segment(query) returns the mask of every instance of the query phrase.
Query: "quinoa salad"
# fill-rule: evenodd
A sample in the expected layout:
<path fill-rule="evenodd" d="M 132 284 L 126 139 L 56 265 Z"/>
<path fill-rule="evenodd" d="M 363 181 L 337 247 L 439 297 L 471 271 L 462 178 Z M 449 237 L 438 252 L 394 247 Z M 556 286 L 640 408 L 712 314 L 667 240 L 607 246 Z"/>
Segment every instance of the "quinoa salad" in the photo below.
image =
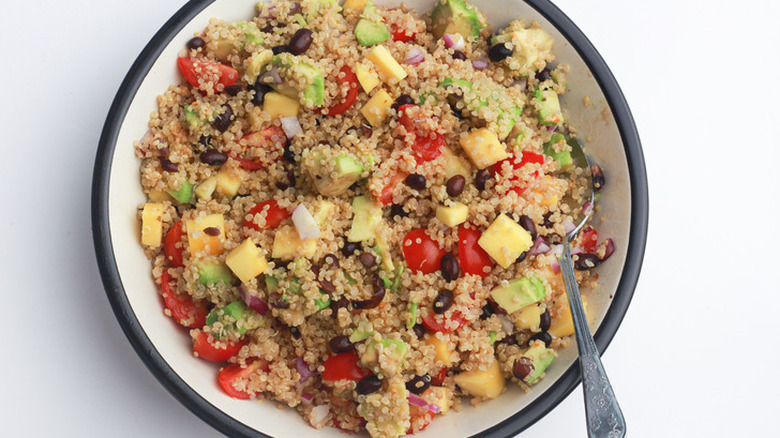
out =
<path fill-rule="evenodd" d="M 564 199 L 585 197 L 588 174 L 573 164 L 571 144 L 577 139 L 558 98 L 567 91 L 566 66 L 555 63 L 553 38 L 536 23 L 517 20 L 504 29 L 491 29 L 482 13 L 464 0 L 439 0 L 431 11 L 378 7 L 369 0 L 275 0 L 256 4 L 256 15 L 235 23 L 214 18 L 180 50 L 177 61 L 182 80 L 159 96 L 145 136 L 135 144 L 146 202 L 139 207 L 141 239 L 168 316 L 190 332 L 194 359 L 215 362 L 216 382 L 230 398 L 271 401 L 294 408 L 315 428 L 329 427 L 393 438 L 422 431 L 441 415 L 456 415 L 463 403 L 486 404 L 514 384 L 525 390 L 538 383 L 574 331 L 557 256 L 581 212 L 572 211 Z M 579 285 L 594 289 L 598 278 L 597 267 L 614 253 L 615 244 L 587 225 L 571 245 Z M 603 171 L 595 164 L 591 169 L 597 193 L 605 183 Z M 588 201 L 583 209 L 598 208 Z"/>

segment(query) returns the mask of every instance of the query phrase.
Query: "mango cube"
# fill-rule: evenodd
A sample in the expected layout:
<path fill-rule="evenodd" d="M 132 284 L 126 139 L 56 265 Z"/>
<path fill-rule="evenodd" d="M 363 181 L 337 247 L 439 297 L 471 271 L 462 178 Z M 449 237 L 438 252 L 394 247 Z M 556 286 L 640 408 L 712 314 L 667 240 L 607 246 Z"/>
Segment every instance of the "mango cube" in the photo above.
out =
<path fill-rule="evenodd" d="M 284 260 L 291 260 L 298 257 L 312 258 L 315 252 L 317 245 L 317 239 L 301 240 L 296 229 L 292 226 L 288 226 L 279 227 L 276 232 L 272 249 L 272 257 Z"/>
<path fill-rule="evenodd" d="M 266 271 L 268 264 L 264 257 L 260 253 L 259 249 L 249 237 L 242 244 L 232 250 L 226 257 L 226 264 L 239 279 L 245 283 L 249 281 Z"/>
<path fill-rule="evenodd" d="M 495 134 L 487 128 L 480 128 L 464 134 L 460 138 L 460 144 L 471 160 L 478 169 L 483 169 L 509 157 L 505 145 L 500 142 Z"/>
<path fill-rule="evenodd" d="M 505 387 L 505 380 L 501 373 L 500 367 L 498 361 L 494 360 L 487 370 L 476 369 L 472 371 L 461 373 L 454 376 L 454 381 L 465 392 L 473 396 L 485 399 L 491 399 L 495 398 L 502 393 Z"/>
<path fill-rule="evenodd" d="M 455 201 L 453 206 L 445 206 L 441 205 L 436 207 L 436 216 L 438 220 L 450 227 L 454 227 L 466 221 L 467 220 L 469 211 L 467 206 Z"/>
<path fill-rule="evenodd" d="M 343 5 L 343 8 L 353 10 L 357 12 L 362 12 L 368 0 L 346 0 Z"/>
<path fill-rule="evenodd" d="M 533 244 L 531 236 L 523 227 L 509 217 L 502 213 L 494 221 L 481 236 L 478 243 L 496 262 L 504 268 L 508 267 L 524 252 L 531 248 Z"/>
<path fill-rule="evenodd" d="M 152 247 L 159 247 L 162 242 L 162 216 L 164 212 L 164 208 L 163 204 L 155 203 L 146 203 L 143 208 L 142 215 L 142 228 L 141 232 L 142 240 L 142 244 Z"/>
<path fill-rule="evenodd" d="M 300 107 L 300 103 L 296 100 L 282 94 L 275 92 L 270 92 L 266 94 L 264 99 L 263 110 L 271 116 L 271 118 L 294 116 L 298 115 Z"/>
<path fill-rule="evenodd" d="M 393 103 L 393 99 L 384 89 L 380 89 L 368 102 L 362 107 L 361 112 L 371 125 L 375 127 L 382 125 L 389 115 L 389 111 Z"/>
<path fill-rule="evenodd" d="M 448 180 L 457 175 L 461 175 L 467 178 L 473 173 L 471 169 L 471 164 L 468 160 L 457 155 L 450 149 L 447 147 L 443 147 L 441 155 L 445 162 L 444 176 Z"/>
<path fill-rule="evenodd" d="M 428 403 L 438 405 L 441 409 L 440 414 L 445 415 L 449 410 L 453 394 L 451 389 L 445 387 L 435 386 L 431 386 L 423 395 L 423 397 Z"/>
<path fill-rule="evenodd" d="M 407 73 L 403 68 L 392 56 L 386 47 L 378 45 L 370 49 L 366 55 L 366 58 L 370 60 L 379 70 L 382 81 L 390 85 L 396 84 L 407 77 Z"/>
<path fill-rule="evenodd" d="M 541 314 L 544 313 L 545 307 L 534 304 L 523 307 L 520 311 L 512 314 L 514 325 L 518 330 L 530 330 L 534 332 L 540 332 Z"/>
<path fill-rule="evenodd" d="M 570 308 L 566 296 L 561 299 L 562 303 L 552 319 L 550 328 L 547 333 L 559 338 L 574 334 L 574 326 Z M 586 319 L 590 320 L 590 314 L 588 304 L 585 296 L 581 296 L 586 316 Z"/>
<path fill-rule="evenodd" d="M 208 255 L 217 255 L 221 253 L 223 249 L 224 231 L 224 218 L 222 214 L 211 214 L 186 221 L 187 234 L 190 251 L 194 254 L 200 252 L 204 252 Z"/>
<path fill-rule="evenodd" d="M 358 63 L 355 68 L 355 73 L 360 84 L 363 89 L 367 93 L 371 92 L 375 87 L 381 83 L 381 82 L 377 74 L 371 69 L 367 67 L 364 64 Z"/>
<path fill-rule="evenodd" d="M 452 352 L 449 345 L 449 339 L 441 339 L 436 336 L 428 334 L 423 338 L 424 342 L 434 348 L 434 360 L 437 362 L 441 361 L 444 366 L 448 367 L 452 364 L 451 357 Z"/>
<path fill-rule="evenodd" d="M 225 169 L 218 171 L 216 178 L 216 190 L 223 195 L 231 197 L 235 196 L 238 192 L 242 183 L 241 178 Z"/>
<path fill-rule="evenodd" d="M 217 177 L 212 176 L 208 178 L 200 183 L 195 187 L 194 191 L 196 195 L 199 199 L 210 200 L 212 195 L 215 190 L 217 186 Z"/>

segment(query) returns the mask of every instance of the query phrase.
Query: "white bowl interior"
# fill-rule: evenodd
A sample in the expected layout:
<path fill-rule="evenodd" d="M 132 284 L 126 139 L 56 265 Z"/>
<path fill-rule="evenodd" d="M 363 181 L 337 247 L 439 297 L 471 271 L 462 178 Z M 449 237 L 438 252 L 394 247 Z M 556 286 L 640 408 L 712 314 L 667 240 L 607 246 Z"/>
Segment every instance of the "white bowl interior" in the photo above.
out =
<path fill-rule="evenodd" d="M 121 280 L 130 303 L 143 329 L 164 359 L 183 380 L 208 402 L 249 427 L 278 438 L 314 435 L 314 430 L 291 409 L 278 410 L 272 402 L 255 403 L 230 399 L 217 387 L 215 376 L 217 366 L 192 357 L 189 335 L 163 313 L 161 299 L 149 274 L 150 266 L 139 244 L 139 225 L 135 215 L 136 207 L 145 201 L 139 182 L 139 164 L 131 144 L 146 132 L 149 114 L 156 109 L 156 96 L 164 92 L 169 85 L 180 80 L 175 61 L 177 53 L 194 34 L 206 26 L 210 17 L 218 17 L 229 21 L 245 19 L 253 15 L 254 0 L 217 0 L 199 14 L 177 34 L 155 63 L 141 85 L 121 127 L 112 163 L 109 193 L 109 217 L 112 243 Z M 594 330 L 604 317 L 616 289 L 625 260 L 629 233 L 631 198 L 627 161 L 615 120 L 600 88 L 580 56 L 556 29 L 536 11 L 521 0 L 492 1 L 473 0 L 485 14 L 494 28 L 501 28 L 514 18 L 538 21 L 556 40 L 554 51 L 559 62 L 570 65 L 569 92 L 561 99 L 570 121 L 579 131 L 589 153 L 605 170 L 610 180 L 602 194 L 596 223 L 603 236 L 613 236 L 618 249 L 609 262 L 599 268 L 600 286 L 597 291 L 587 291 Z M 471 436 L 508 418 L 536 399 L 571 366 L 576 358 L 574 342 L 562 352 L 547 372 L 547 377 L 526 395 L 515 386 L 498 398 L 476 409 L 467 404 L 461 413 L 454 412 L 435 421 L 420 437 L 451 436 Z M 409 0 L 407 4 L 425 13 L 432 8 L 434 0 Z M 326 429 L 316 433 L 320 437 L 344 437 L 336 429 Z M 380 1 L 383 5 L 396 5 L 400 2 Z M 583 104 L 586 96 L 590 98 L 590 107 Z"/>

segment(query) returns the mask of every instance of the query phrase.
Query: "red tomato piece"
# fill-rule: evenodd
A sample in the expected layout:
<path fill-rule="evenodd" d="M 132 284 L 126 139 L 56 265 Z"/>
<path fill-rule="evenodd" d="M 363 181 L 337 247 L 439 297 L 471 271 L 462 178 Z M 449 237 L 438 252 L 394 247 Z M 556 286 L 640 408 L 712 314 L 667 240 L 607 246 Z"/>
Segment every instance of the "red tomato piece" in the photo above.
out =
<path fill-rule="evenodd" d="M 493 168 L 495 174 L 501 175 L 503 176 L 502 164 L 507 161 L 511 162 L 513 173 L 506 177 L 509 181 L 513 181 L 517 183 L 511 190 L 515 191 L 516 193 L 521 194 L 527 190 L 527 185 L 529 181 L 520 182 L 519 178 L 514 170 L 520 169 L 528 164 L 537 164 L 542 165 L 544 162 L 544 155 L 529 151 L 524 151 L 519 162 L 515 161 L 515 156 L 512 156 L 495 164 Z M 533 174 L 534 179 L 540 177 L 540 172 L 538 171 Z"/>
<path fill-rule="evenodd" d="M 225 362 L 237 354 L 246 343 L 245 341 L 234 342 L 230 341 L 224 342 L 220 342 L 218 346 L 209 342 L 209 333 L 201 332 L 194 341 L 193 346 L 193 352 L 196 353 L 202 359 L 213 362 Z"/>
<path fill-rule="evenodd" d="M 425 408 L 423 408 L 410 404 L 410 420 L 413 424 L 406 432 L 407 436 L 424 430 L 431 424 L 435 416 L 435 413 Z"/>
<path fill-rule="evenodd" d="M 423 318 L 423 322 L 426 327 L 431 330 L 444 333 L 450 333 L 456 331 L 466 323 L 465 317 L 459 311 L 455 311 L 449 319 L 441 315 L 431 312 Z M 448 321 L 454 321 L 456 324 L 450 328 Z"/>
<path fill-rule="evenodd" d="M 330 356 L 324 363 L 324 370 L 322 374 L 322 379 L 326 381 L 348 380 L 357 381 L 372 374 L 359 365 L 359 357 L 356 351 L 351 352 L 335 354 Z"/>
<path fill-rule="evenodd" d="M 206 91 L 213 91 L 218 92 L 223 90 L 213 88 L 214 84 L 220 84 L 224 87 L 232 85 L 238 80 L 238 72 L 230 66 L 215 62 L 195 60 L 181 56 L 178 60 L 178 66 L 188 82 L 194 87 Z"/>
<path fill-rule="evenodd" d="M 414 40 L 416 36 L 416 32 L 410 32 L 406 30 L 395 25 L 392 25 L 392 35 L 393 41 L 406 42 Z"/>
<path fill-rule="evenodd" d="M 475 275 L 485 278 L 492 269 L 494 265 L 492 259 L 478 243 L 482 233 L 477 229 L 464 226 L 460 226 L 458 233 L 458 255 L 460 266 L 464 273 Z M 486 267 L 491 269 L 485 272 Z"/>
<path fill-rule="evenodd" d="M 218 382 L 226 394 L 233 398 L 246 400 L 251 398 L 252 394 L 236 389 L 235 384 L 240 381 L 247 379 L 254 373 L 259 370 L 268 371 L 268 362 L 261 359 L 252 359 L 247 362 L 247 366 L 243 368 L 238 364 L 230 364 L 220 370 L 218 374 Z"/>
<path fill-rule="evenodd" d="M 164 239 L 163 248 L 166 258 L 172 267 L 183 267 L 183 254 L 184 248 L 181 242 L 183 234 L 181 221 L 177 221 L 169 230 Z"/>
<path fill-rule="evenodd" d="M 426 234 L 425 229 L 420 228 L 411 231 L 406 234 L 402 241 L 402 250 L 406 262 L 408 266 L 412 271 L 427 274 L 435 272 L 440 269 L 441 259 L 445 252 L 442 248 L 439 247 L 438 243 Z"/>
<path fill-rule="evenodd" d="M 399 183 L 405 179 L 407 175 L 404 173 L 399 172 L 392 176 L 390 180 L 390 183 L 383 187 L 379 194 L 374 193 L 374 196 L 381 204 L 386 205 L 391 204 L 393 200 L 393 190 L 397 185 Z"/>
<path fill-rule="evenodd" d="M 437 375 L 432 378 L 431 385 L 434 386 L 442 386 L 446 377 L 447 371 L 448 373 L 448 368 L 446 367 L 442 367 L 444 368 L 441 368 Z"/>
<path fill-rule="evenodd" d="M 181 325 L 188 328 L 202 328 L 205 324 L 208 311 L 204 303 L 193 301 L 192 297 L 184 293 L 178 293 L 173 279 L 167 269 L 163 271 L 161 278 L 162 290 L 163 298 L 166 306 L 170 311 L 173 318 Z"/>
<path fill-rule="evenodd" d="M 268 200 L 257 204 L 247 212 L 247 215 L 257 215 L 266 209 L 266 224 L 262 229 L 270 229 L 278 227 L 283 221 L 291 217 L 291 213 L 286 209 L 279 206 L 276 200 Z M 254 221 L 244 221 L 243 226 L 249 228 L 256 230 L 261 230 L 261 228 Z"/>
<path fill-rule="evenodd" d="M 358 92 L 358 82 L 357 77 L 349 66 L 343 66 L 340 71 L 340 73 L 337 77 L 337 83 L 344 83 L 348 84 L 348 90 L 347 95 L 342 102 L 327 108 L 327 116 L 333 116 L 342 114 L 352 107 L 357 98 Z M 316 110 L 317 113 L 323 114 L 325 110 L 321 108 Z M 341 78 L 341 73 L 343 73 L 345 77 Z"/>
<path fill-rule="evenodd" d="M 416 157 L 425 162 L 430 161 L 438 157 L 442 153 L 442 149 L 446 144 L 444 137 L 435 133 L 423 132 L 418 128 L 415 116 L 405 110 L 418 106 L 413 104 L 399 106 L 399 123 L 409 132 L 414 132 L 416 136 L 415 140 L 410 145 L 415 152 Z"/>
<path fill-rule="evenodd" d="M 261 131 L 245 135 L 239 142 L 248 147 L 265 149 L 270 153 L 283 151 L 286 143 L 286 135 L 281 127 L 273 126 Z M 257 170 L 262 169 L 281 158 L 281 153 L 277 153 L 275 160 L 268 160 L 264 161 L 247 159 L 235 153 L 231 153 L 230 156 L 239 163 L 240 166 L 248 170 Z"/>
<path fill-rule="evenodd" d="M 579 242 L 578 245 L 584 252 L 589 253 L 595 253 L 598 245 L 598 232 L 592 226 L 588 225 L 583 228 L 580 232 L 578 238 Z"/>

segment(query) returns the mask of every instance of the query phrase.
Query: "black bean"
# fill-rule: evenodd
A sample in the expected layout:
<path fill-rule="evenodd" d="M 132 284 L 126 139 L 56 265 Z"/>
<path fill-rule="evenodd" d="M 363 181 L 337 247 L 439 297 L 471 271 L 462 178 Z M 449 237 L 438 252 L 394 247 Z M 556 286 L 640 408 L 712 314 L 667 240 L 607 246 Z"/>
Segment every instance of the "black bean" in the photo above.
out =
<path fill-rule="evenodd" d="M 236 96 L 239 92 L 243 91 L 243 86 L 240 84 L 235 84 L 233 85 L 227 86 L 224 88 L 224 92 L 229 95 L 232 96 Z"/>
<path fill-rule="evenodd" d="M 261 29 L 261 32 L 268 33 L 273 33 L 276 27 L 273 25 L 270 24 Z"/>
<path fill-rule="evenodd" d="M 413 326 L 413 330 L 418 339 L 422 339 L 426 332 L 426 327 L 422 324 L 416 324 Z"/>
<path fill-rule="evenodd" d="M 319 281 L 319 284 L 321 288 L 325 291 L 329 293 L 335 293 L 336 291 L 335 285 L 330 281 L 325 279 Z"/>
<path fill-rule="evenodd" d="M 295 326 L 289 326 L 288 328 L 291 334 L 295 339 L 299 339 L 301 338 L 301 334 L 299 329 Z"/>
<path fill-rule="evenodd" d="M 160 159 L 160 163 L 163 170 L 167 172 L 177 172 L 178 170 L 178 166 L 174 163 L 167 159 L 168 158 L 161 157 Z"/>
<path fill-rule="evenodd" d="M 168 157 L 170 152 L 168 148 L 167 147 L 164 147 L 157 150 L 163 157 Z"/>
<path fill-rule="evenodd" d="M 289 53 L 291 52 L 288 46 L 286 45 L 281 45 L 273 47 L 272 46 L 272 51 L 274 55 L 278 55 L 282 53 Z"/>
<path fill-rule="evenodd" d="M 283 159 L 288 162 L 291 163 L 295 163 L 295 153 L 288 147 L 290 146 L 286 146 L 284 149 L 283 155 Z"/>
<path fill-rule="evenodd" d="M 404 209 L 402 204 L 393 204 L 391 207 L 390 214 L 390 218 L 394 218 L 397 216 L 401 218 L 408 216 L 408 214 Z"/>
<path fill-rule="evenodd" d="M 545 309 L 544 314 L 543 312 L 540 316 L 540 324 L 539 326 L 541 331 L 546 332 L 550 329 L 551 325 L 551 316 L 549 310 L 550 309 Z"/>
<path fill-rule="evenodd" d="M 211 165 L 219 165 L 223 164 L 227 161 L 228 157 L 226 154 L 215 149 L 209 149 L 199 154 L 200 161 L 206 164 Z"/>
<path fill-rule="evenodd" d="M 518 343 L 516 337 L 512 335 L 507 335 L 509 336 L 506 336 L 498 342 L 508 345 L 517 345 Z"/>
<path fill-rule="evenodd" d="M 440 266 L 440 270 L 444 279 L 447 281 L 454 281 L 459 278 L 460 270 L 459 264 L 457 259 L 452 253 L 448 253 L 441 257 Z"/>
<path fill-rule="evenodd" d="M 263 105 L 265 96 L 268 92 L 272 91 L 271 87 L 265 84 L 258 82 L 251 87 L 256 92 L 252 98 L 252 103 L 257 106 Z"/>
<path fill-rule="evenodd" d="M 515 261 L 515 263 L 520 263 L 524 261 L 526 259 L 528 251 L 525 251 L 519 255 Z"/>
<path fill-rule="evenodd" d="M 478 171 L 476 174 L 474 182 L 476 188 L 481 191 L 485 190 L 486 182 L 493 177 L 490 168 L 486 168 Z"/>
<path fill-rule="evenodd" d="M 534 221 L 530 217 L 526 215 L 522 215 L 520 218 L 519 223 L 526 231 L 528 231 L 531 236 L 532 240 L 536 240 L 538 233 Z"/>
<path fill-rule="evenodd" d="M 535 77 L 536 77 L 537 81 L 542 82 L 551 79 L 551 72 L 548 68 L 544 68 L 544 69 L 536 73 Z"/>
<path fill-rule="evenodd" d="M 452 55 L 452 58 L 455 59 L 462 60 L 466 60 L 467 58 L 465 54 L 461 51 L 457 50 L 455 50 Z"/>
<path fill-rule="evenodd" d="M 192 50 L 196 50 L 205 46 L 205 41 L 203 38 L 199 37 L 194 37 L 187 42 L 187 48 Z"/>
<path fill-rule="evenodd" d="M 531 345 L 535 340 L 539 340 L 545 343 L 546 347 L 549 347 L 552 341 L 552 337 L 548 332 L 544 331 L 537 333 L 530 337 L 527 343 L 528 346 L 532 346 Z"/>
<path fill-rule="evenodd" d="M 211 137 L 206 135 L 201 135 L 199 138 L 198 142 L 198 146 L 201 148 L 209 148 L 211 144 Z"/>
<path fill-rule="evenodd" d="M 466 181 L 464 176 L 460 175 L 455 175 L 448 180 L 446 184 L 446 190 L 448 195 L 452 197 L 456 197 L 460 195 L 464 190 Z"/>
<path fill-rule="evenodd" d="M 432 309 L 434 313 L 439 314 L 443 313 L 449 309 L 452 305 L 454 301 L 454 295 L 452 291 L 447 289 L 442 289 L 439 293 L 434 300 L 433 304 Z"/>
<path fill-rule="evenodd" d="M 288 45 L 290 52 L 296 55 L 299 55 L 303 53 L 311 46 L 313 39 L 312 35 L 312 31 L 308 29 L 303 28 L 296 31 L 296 32 L 290 40 Z"/>
<path fill-rule="evenodd" d="M 371 137 L 373 133 L 373 130 L 371 126 L 364 124 L 360 126 L 360 128 L 361 134 L 366 137 Z"/>
<path fill-rule="evenodd" d="M 340 266 L 338 259 L 335 254 L 328 254 L 323 257 L 324 262 L 328 265 L 333 268 L 339 268 Z"/>
<path fill-rule="evenodd" d="M 553 245 L 561 244 L 563 242 L 563 238 L 562 236 L 555 233 L 551 233 L 547 235 L 546 236 L 546 240 L 548 244 Z"/>
<path fill-rule="evenodd" d="M 406 94 L 401 94 L 395 101 L 392 106 L 394 110 L 398 111 L 401 106 L 406 105 L 414 105 L 415 103 L 413 99 L 408 95 Z"/>
<path fill-rule="evenodd" d="M 289 186 L 294 187 L 295 187 L 296 183 L 296 180 L 295 173 L 294 169 L 291 169 L 287 171 L 287 175 L 289 183 Z"/>
<path fill-rule="evenodd" d="M 359 381 L 356 386 L 356 392 L 360 395 L 366 395 L 371 394 L 377 391 L 382 388 L 382 383 L 380 379 L 375 375 L 371 375 L 364 378 Z"/>
<path fill-rule="evenodd" d="M 232 109 L 230 105 L 225 105 L 224 110 L 222 113 L 215 117 L 213 124 L 214 127 L 221 132 L 225 132 L 230 126 L 233 122 L 234 114 Z"/>
<path fill-rule="evenodd" d="M 214 237 L 219 236 L 220 234 L 220 229 L 217 227 L 207 227 L 203 229 L 204 234 Z"/>
<path fill-rule="evenodd" d="M 593 269 L 601 263 L 601 259 L 595 254 L 585 253 L 577 254 L 577 258 L 574 262 L 574 268 L 581 271 Z"/>
<path fill-rule="evenodd" d="M 353 255 L 355 251 L 356 251 L 360 248 L 361 244 L 357 242 L 353 242 L 346 240 L 345 239 L 343 247 L 341 251 L 344 256 L 349 257 Z"/>
<path fill-rule="evenodd" d="M 283 191 L 290 187 L 289 186 L 286 182 L 277 181 L 276 183 L 275 181 L 275 185 L 278 189 Z"/>
<path fill-rule="evenodd" d="M 550 212 L 545 213 L 543 217 L 543 223 L 542 225 L 546 228 L 551 228 L 555 225 L 554 224 L 551 219 L 551 218 L 554 213 L 553 211 L 548 211 Z"/>
<path fill-rule="evenodd" d="M 449 102 L 449 106 L 452 112 L 458 119 L 462 120 L 464 117 L 461 109 L 459 109 L 455 103 Z"/>
<path fill-rule="evenodd" d="M 514 362 L 512 370 L 515 377 L 521 380 L 525 379 L 534 369 L 533 363 L 529 358 L 525 357 L 520 357 Z"/>
<path fill-rule="evenodd" d="M 607 238 L 601 246 L 604 246 L 604 256 L 599 260 L 602 262 L 606 261 L 611 255 L 615 252 L 616 248 L 614 241 L 612 238 Z"/>
<path fill-rule="evenodd" d="M 426 181 L 425 177 L 419 174 L 409 174 L 405 179 L 405 184 L 411 188 L 415 190 L 421 191 L 426 188 Z"/>
<path fill-rule="evenodd" d="M 273 307 L 282 309 L 286 309 L 289 308 L 289 304 L 287 301 L 283 300 L 281 294 L 275 292 L 269 295 L 269 304 Z"/>
<path fill-rule="evenodd" d="M 499 62 L 505 59 L 513 54 L 513 50 L 508 47 L 505 43 L 499 43 L 492 46 L 489 50 L 488 56 L 492 62 Z"/>
<path fill-rule="evenodd" d="M 375 266 L 376 264 L 376 257 L 372 254 L 368 252 L 364 252 L 359 255 L 359 259 L 361 263 L 365 268 L 369 269 Z"/>
<path fill-rule="evenodd" d="M 332 300 L 331 303 L 330 308 L 332 311 L 331 318 L 337 318 L 338 312 L 339 309 L 348 307 L 349 303 L 349 300 L 343 296 L 336 300 Z"/>
<path fill-rule="evenodd" d="M 347 336 L 337 336 L 332 338 L 329 342 L 331 352 L 335 354 L 348 352 L 354 350 L 354 345 Z"/>
<path fill-rule="evenodd" d="M 432 378 L 427 374 L 421 376 L 416 376 L 411 379 L 406 383 L 406 387 L 408 391 L 414 394 L 419 395 L 423 394 L 431 385 Z"/>
<path fill-rule="evenodd" d="M 605 183 L 605 177 L 601 168 L 598 164 L 594 163 L 591 167 L 592 178 L 593 180 L 594 191 L 598 192 L 604 187 Z"/>
<path fill-rule="evenodd" d="M 492 307 L 489 304 L 482 307 L 482 312 L 480 316 L 480 319 L 485 320 L 487 319 L 494 314 Z"/>
<path fill-rule="evenodd" d="M 372 284 L 374 288 L 374 292 L 371 298 L 367 300 L 352 301 L 353 308 L 358 309 L 371 309 L 377 307 L 381 303 L 385 296 L 386 291 L 385 290 L 384 282 L 378 274 L 374 273 L 372 280 Z"/>

